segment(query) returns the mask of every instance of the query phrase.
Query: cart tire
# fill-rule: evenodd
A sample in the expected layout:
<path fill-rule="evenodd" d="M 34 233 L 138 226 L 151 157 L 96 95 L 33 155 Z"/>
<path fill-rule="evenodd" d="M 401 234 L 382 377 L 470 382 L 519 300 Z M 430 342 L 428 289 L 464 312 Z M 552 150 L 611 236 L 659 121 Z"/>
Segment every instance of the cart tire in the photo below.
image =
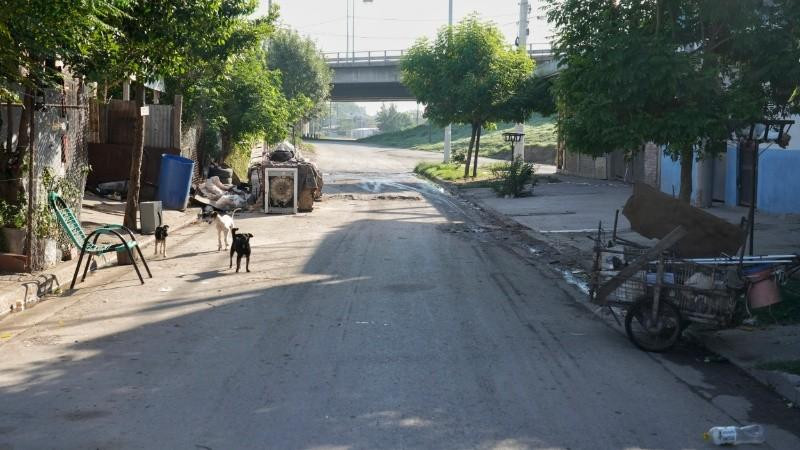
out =
<path fill-rule="evenodd" d="M 676 343 L 681 334 L 683 328 L 680 313 L 677 307 L 666 299 L 659 302 L 659 309 L 655 323 L 651 325 L 652 298 L 646 296 L 639 298 L 627 312 L 625 319 L 625 328 L 627 336 L 636 347 L 647 352 L 664 352 L 670 350 Z"/>

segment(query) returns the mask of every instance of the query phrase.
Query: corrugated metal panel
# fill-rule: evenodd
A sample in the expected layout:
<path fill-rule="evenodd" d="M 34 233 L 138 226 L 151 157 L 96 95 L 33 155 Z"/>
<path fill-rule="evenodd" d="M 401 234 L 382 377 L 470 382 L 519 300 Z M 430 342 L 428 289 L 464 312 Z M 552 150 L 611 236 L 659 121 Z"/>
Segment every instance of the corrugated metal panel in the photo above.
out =
<path fill-rule="evenodd" d="M 147 118 L 147 127 L 145 135 L 145 146 L 155 148 L 168 149 L 172 147 L 172 130 L 171 126 L 172 116 L 172 105 L 148 105 L 149 109 L 149 115 Z"/>

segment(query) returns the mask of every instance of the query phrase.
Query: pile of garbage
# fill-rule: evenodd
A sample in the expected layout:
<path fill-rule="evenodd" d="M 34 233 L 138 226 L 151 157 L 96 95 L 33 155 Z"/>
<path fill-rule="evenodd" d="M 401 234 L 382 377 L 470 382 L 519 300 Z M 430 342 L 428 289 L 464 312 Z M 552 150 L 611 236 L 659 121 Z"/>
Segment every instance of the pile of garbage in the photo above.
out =
<path fill-rule="evenodd" d="M 251 193 L 247 186 L 238 186 L 231 184 L 225 184 L 221 182 L 218 176 L 212 176 L 202 183 L 196 186 L 196 189 L 203 198 L 208 201 L 209 205 L 217 209 L 225 211 L 230 211 L 238 208 L 243 209 L 250 205 L 255 204 L 255 198 Z M 195 194 L 195 200 L 197 200 L 197 194 Z"/>
<path fill-rule="evenodd" d="M 313 202 L 321 200 L 323 184 L 322 174 L 314 163 L 303 158 L 289 142 L 285 141 L 278 144 L 269 152 L 265 151 L 262 157 L 262 162 L 253 164 L 249 169 L 248 178 L 250 182 L 252 192 L 257 193 L 257 204 L 263 204 L 265 192 L 263 176 L 265 168 L 298 168 L 298 193 L 297 206 L 299 211 L 304 212 L 313 211 Z"/>

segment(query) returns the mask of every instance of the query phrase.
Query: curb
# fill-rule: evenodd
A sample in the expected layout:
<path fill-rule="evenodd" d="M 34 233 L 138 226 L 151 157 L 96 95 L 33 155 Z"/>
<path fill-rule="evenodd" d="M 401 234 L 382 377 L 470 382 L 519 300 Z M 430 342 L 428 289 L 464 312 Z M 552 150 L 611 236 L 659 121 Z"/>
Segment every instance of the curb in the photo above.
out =
<path fill-rule="evenodd" d="M 62 289 L 62 281 L 67 283 L 74 275 L 76 260 L 69 260 L 61 263 L 44 272 L 36 274 L 34 280 L 21 282 L 17 287 L 0 292 L 0 320 L 31 307 L 40 302 L 45 300 L 46 296 Z M 97 269 L 108 267 L 116 264 L 116 257 L 106 253 L 95 258 Z M 136 238 L 142 250 L 154 243 L 155 239 L 154 235 L 140 235 Z M 198 218 L 190 215 L 190 219 L 171 227 L 171 232 L 176 231 L 197 223 Z"/>
<path fill-rule="evenodd" d="M 793 375 L 778 371 L 771 371 L 759 369 L 736 357 L 734 353 L 729 351 L 723 342 L 716 342 L 713 336 L 709 336 L 700 332 L 688 330 L 684 332 L 694 341 L 710 352 L 724 358 L 747 375 L 792 403 L 794 407 L 800 406 L 800 376 Z M 462 192 L 458 186 L 448 182 L 428 177 L 421 174 L 416 175 L 437 185 L 452 195 L 470 204 L 505 226 L 517 230 L 524 232 L 525 244 L 544 244 L 555 251 L 559 251 L 545 236 L 490 207 L 480 204 Z M 581 297 L 572 295 L 574 300 L 588 309 L 597 317 L 607 323 L 614 325 L 613 321 L 595 305 L 577 300 Z M 624 331 L 612 325 L 612 327 L 624 334 Z"/>
<path fill-rule="evenodd" d="M 732 364 L 743 371 L 749 376 L 786 399 L 793 404 L 794 407 L 800 407 L 800 376 L 794 375 L 779 371 L 764 370 L 756 368 L 749 362 L 742 359 L 729 349 L 729 344 L 723 340 L 719 339 L 715 336 L 692 330 L 686 330 L 685 333 L 698 342 L 708 351 L 726 359 Z"/>

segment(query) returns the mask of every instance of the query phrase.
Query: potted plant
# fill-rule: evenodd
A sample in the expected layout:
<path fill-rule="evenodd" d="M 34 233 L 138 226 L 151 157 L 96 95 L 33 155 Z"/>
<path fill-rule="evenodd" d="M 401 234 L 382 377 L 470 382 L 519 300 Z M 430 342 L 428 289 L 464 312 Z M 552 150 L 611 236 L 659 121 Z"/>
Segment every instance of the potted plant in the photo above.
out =
<path fill-rule="evenodd" d="M 2 251 L 15 254 L 22 254 L 25 248 L 26 234 L 25 226 L 26 222 L 24 202 L 20 202 L 12 204 L 0 199 L 0 229 L 2 232 Z"/>

